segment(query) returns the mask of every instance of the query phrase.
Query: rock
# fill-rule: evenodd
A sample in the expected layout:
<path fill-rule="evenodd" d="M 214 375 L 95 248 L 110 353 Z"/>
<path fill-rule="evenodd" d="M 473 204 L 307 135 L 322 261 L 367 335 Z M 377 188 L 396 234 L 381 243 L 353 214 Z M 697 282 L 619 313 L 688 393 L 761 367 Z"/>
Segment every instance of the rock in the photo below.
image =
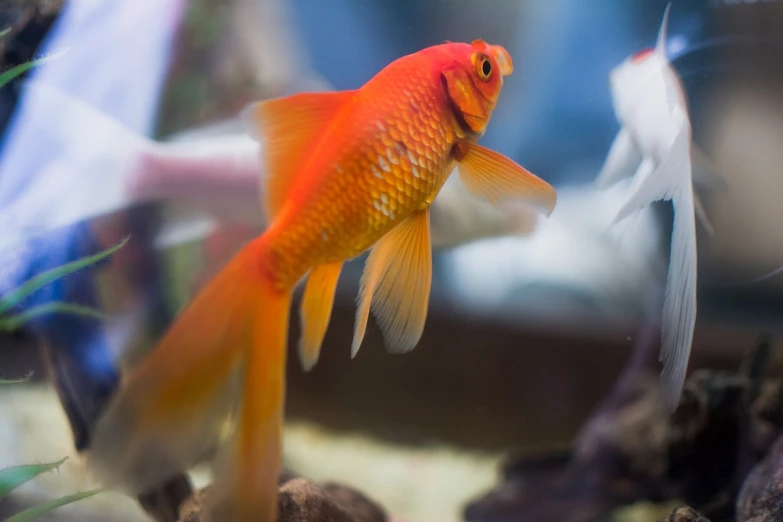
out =
<path fill-rule="evenodd" d="M 783 521 L 783 461 L 783 435 L 775 443 L 767 455 L 749 474 L 742 487 L 737 503 L 737 522 L 770 522 Z"/>
<path fill-rule="evenodd" d="M 669 516 L 659 522 L 709 522 L 711 521 L 696 511 L 689 507 L 676 508 Z"/>
<path fill-rule="evenodd" d="M 284 478 L 278 493 L 278 522 L 387 522 L 388 518 L 383 509 L 374 502 L 356 490 L 334 483 L 319 485 L 302 478 L 294 478 L 286 481 Z M 180 522 L 200 522 L 202 507 L 209 490 L 208 486 L 195 492 L 183 505 L 180 511 Z"/>

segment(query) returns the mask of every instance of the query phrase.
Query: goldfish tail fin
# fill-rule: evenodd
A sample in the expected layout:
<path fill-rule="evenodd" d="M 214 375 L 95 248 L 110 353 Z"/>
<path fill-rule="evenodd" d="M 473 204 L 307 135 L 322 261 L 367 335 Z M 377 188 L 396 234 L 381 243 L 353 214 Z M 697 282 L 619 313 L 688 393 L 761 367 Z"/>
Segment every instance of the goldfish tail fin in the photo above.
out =
<path fill-rule="evenodd" d="M 20 196 L 4 205 L 0 213 L 0 223 L 13 223 L 0 232 L 0 247 L 26 241 L 39 235 L 128 207 L 135 202 L 128 189 L 134 175 L 134 162 L 155 148 L 155 143 L 84 101 L 44 82 L 29 81 L 26 95 L 35 101 L 35 112 L 30 121 L 38 122 L 35 128 L 44 144 L 59 153 L 57 164 L 41 171 L 36 178 Z M 0 171 L 0 178 L 6 177 Z"/>
<path fill-rule="evenodd" d="M 225 484 L 240 484 L 242 488 L 225 491 L 234 496 L 226 501 L 244 513 L 265 499 L 261 480 L 277 480 L 279 461 L 279 433 L 282 408 L 282 379 L 289 296 L 274 290 L 264 272 L 263 247 L 260 240 L 255 240 L 238 253 L 181 314 L 153 352 L 127 374 L 119 390 L 97 423 L 89 453 L 91 467 L 108 487 L 118 487 L 135 494 L 159 484 L 211 454 L 241 391 L 246 395 L 239 412 L 239 429 L 236 435 L 237 458 L 215 478 L 219 491 Z"/>

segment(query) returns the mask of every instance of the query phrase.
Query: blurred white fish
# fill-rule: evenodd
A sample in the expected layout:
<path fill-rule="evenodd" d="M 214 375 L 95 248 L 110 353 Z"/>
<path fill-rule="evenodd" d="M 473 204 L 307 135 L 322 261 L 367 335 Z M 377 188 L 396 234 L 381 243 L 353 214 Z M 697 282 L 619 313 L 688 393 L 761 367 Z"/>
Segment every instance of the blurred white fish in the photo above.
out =
<path fill-rule="evenodd" d="M 112 213 L 140 203 L 155 201 L 170 202 L 157 244 L 162 248 L 201 239 L 215 231 L 221 222 L 237 222 L 265 227 L 259 171 L 263 177 L 258 143 L 245 133 L 237 119 L 176 135 L 164 142 L 148 139 L 78 99 L 50 85 L 30 82 L 27 88 L 36 96 L 37 107 L 54 116 L 37 124 L 39 132 L 60 144 L 64 152 L 40 176 L 40 180 L 0 210 L 0 250 L 52 230 Z M 485 237 L 508 234 L 529 233 L 535 225 L 535 213 L 527 207 L 510 205 L 497 209 L 470 197 L 459 183 L 449 183 L 443 190 L 432 210 L 433 247 L 448 247 Z"/>
<path fill-rule="evenodd" d="M 655 201 L 672 200 L 674 212 L 670 261 L 663 307 L 661 360 L 664 364 L 661 377 L 663 402 L 670 411 L 676 408 L 685 378 L 694 331 L 696 315 L 697 258 L 695 216 L 699 215 L 700 220 L 711 235 L 712 229 L 693 190 L 692 161 L 692 150 L 691 125 L 684 90 L 676 72 L 668 60 L 666 50 L 668 18 L 671 6 L 669 2 L 665 12 L 655 47 L 637 52 L 611 71 L 610 83 L 615 112 L 621 128 L 612 145 L 604 166 L 596 181 L 597 187 L 605 187 L 633 174 L 633 180 L 628 190 L 629 195 L 614 219 L 615 224 Z M 701 155 L 705 169 L 710 170 L 706 158 Z"/>

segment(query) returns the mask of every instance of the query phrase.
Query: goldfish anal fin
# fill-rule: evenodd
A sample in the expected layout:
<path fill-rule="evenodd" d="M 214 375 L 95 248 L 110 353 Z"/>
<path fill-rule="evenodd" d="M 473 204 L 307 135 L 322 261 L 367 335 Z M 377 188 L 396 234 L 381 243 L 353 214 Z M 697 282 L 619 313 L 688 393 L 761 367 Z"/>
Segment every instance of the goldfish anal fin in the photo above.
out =
<path fill-rule="evenodd" d="M 135 494 L 161 483 L 173 475 L 187 469 L 212 450 L 238 395 L 241 382 L 241 366 L 252 340 L 252 327 L 257 318 L 262 316 L 263 297 L 257 290 L 260 275 L 254 242 L 238 253 L 179 316 L 152 353 L 126 374 L 119 390 L 96 425 L 89 453 L 92 468 L 106 485 L 120 487 Z"/>
<path fill-rule="evenodd" d="M 475 196 L 495 204 L 505 200 L 520 200 L 532 205 L 548 216 L 554 209 L 556 202 L 556 191 L 552 186 L 501 154 L 476 144 L 466 144 L 464 157 L 458 158 L 458 168 L 460 179 L 469 192 Z"/>
<path fill-rule="evenodd" d="M 304 370 L 309 371 L 317 362 L 322 344 L 329 322 L 333 306 L 336 288 L 343 262 L 337 262 L 316 267 L 311 270 L 307 280 L 300 308 L 301 326 L 301 336 L 299 346 L 300 361 Z"/>
<path fill-rule="evenodd" d="M 432 279 L 432 257 L 430 233 L 429 209 L 417 212 L 382 238 L 371 251 L 360 284 L 359 303 L 352 352 L 353 357 L 357 353 L 363 338 L 370 309 L 376 318 L 382 331 L 387 350 L 392 353 L 404 353 L 413 349 L 421 337 L 426 319 Z"/>
<path fill-rule="evenodd" d="M 356 91 L 338 91 L 340 92 L 301 93 L 286 97 L 256 102 L 242 110 L 241 117 L 249 133 L 261 142 L 266 172 L 264 189 L 267 218 L 270 222 L 279 211 L 287 196 L 304 163 L 310 157 L 309 153 L 323 136 L 329 124 L 347 102 L 354 98 Z"/>

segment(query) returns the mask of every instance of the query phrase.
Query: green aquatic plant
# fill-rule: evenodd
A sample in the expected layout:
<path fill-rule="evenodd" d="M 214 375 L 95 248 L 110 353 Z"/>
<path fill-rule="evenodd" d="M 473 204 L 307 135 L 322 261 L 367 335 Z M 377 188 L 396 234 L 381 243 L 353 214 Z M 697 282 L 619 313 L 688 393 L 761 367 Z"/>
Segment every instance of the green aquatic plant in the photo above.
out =
<path fill-rule="evenodd" d="M 91 308 L 69 303 L 55 301 L 35 306 L 24 312 L 8 316 L 8 312 L 25 298 L 42 287 L 58 279 L 105 259 L 124 246 L 129 238 L 127 238 L 116 245 L 92 256 L 81 258 L 44 272 L 28 280 L 19 287 L 0 298 L 0 331 L 11 331 L 15 330 L 25 323 L 34 318 L 45 314 L 56 313 L 67 313 L 98 318 L 102 318 L 103 314 L 99 311 Z"/>
<path fill-rule="evenodd" d="M 101 312 L 90 308 L 61 302 L 53 302 L 33 307 L 25 312 L 9 316 L 5 315 L 26 297 L 45 285 L 106 258 L 124 246 L 128 240 L 128 237 L 120 243 L 93 256 L 85 257 L 44 272 L 28 280 L 15 290 L 0 298 L 0 331 L 10 331 L 16 329 L 32 318 L 49 313 L 67 313 L 101 318 Z M 39 464 L 14 466 L 0 469 L 0 499 L 8 495 L 15 489 L 43 473 L 56 470 L 67 458 L 56 462 Z M 33 506 L 8 518 L 5 522 L 26 522 L 34 520 L 41 515 L 61 506 L 92 496 L 103 490 L 96 489 L 76 493 L 44 502 Z M 11 385 L 26 382 L 30 375 L 22 379 L 12 380 L 0 380 L 0 385 Z"/>
<path fill-rule="evenodd" d="M 18 487 L 44 473 L 56 470 L 67 458 L 56 462 L 40 464 L 16 466 L 0 469 L 0 499 L 5 497 Z M 6 519 L 6 522 L 26 522 L 34 520 L 39 516 L 56 508 L 94 495 L 100 492 L 100 488 L 88 491 L 76 493 L 41 503 L 31 507 Z"/>

